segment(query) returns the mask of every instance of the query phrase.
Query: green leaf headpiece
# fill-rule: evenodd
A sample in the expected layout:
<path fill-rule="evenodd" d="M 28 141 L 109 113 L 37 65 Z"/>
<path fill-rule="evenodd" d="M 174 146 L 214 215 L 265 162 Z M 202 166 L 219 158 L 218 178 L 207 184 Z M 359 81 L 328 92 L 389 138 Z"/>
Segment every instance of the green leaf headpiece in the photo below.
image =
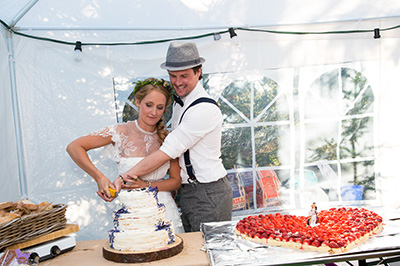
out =
<path fill-rule="evenodd" d="M 161 86 L 167 89 L 169 93 L 171 96 L 172 97 L 174 93 L 172 84 L 169 82 L 162 79 L 152 78 L 148 78 L 142 81 L 139 80 L 132 83 L 135 85 L 133 92 L 133 95 L 135 95 L 137 91 L 138 91 L 144 86 L 150 84 L 154 86 Z"/>

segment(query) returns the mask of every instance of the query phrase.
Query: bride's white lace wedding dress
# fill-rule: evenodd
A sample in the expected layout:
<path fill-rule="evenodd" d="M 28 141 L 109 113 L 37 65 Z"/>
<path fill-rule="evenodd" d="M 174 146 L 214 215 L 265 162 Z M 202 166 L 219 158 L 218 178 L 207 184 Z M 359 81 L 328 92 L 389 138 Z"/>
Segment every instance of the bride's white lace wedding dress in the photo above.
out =
<path fill-rule="evenodd" d="M 111 144 L 105 147 L 105 153 L 112 158 L 118 163 L 118 174 L 122 174 L 129 170 L 147 155 L 159 149 L 160 145 L 158 136 L 156 132 L 147 132 L 140 128 L 137 121 L 130 121 L 130 122 L 114 125 L 90 134 L 105 137 L 112 136 L 113 145 Z M 159 202 L 164 204 L 166 209 L 166 218 L 172 221 L 175 233 L 183 233 L 184 231 L 179 212 L 175 202 L 171 195 L 171 193 L 167 191 L 159 191 L 158 196 Z M 166 176 L 170 165 L 169 161 L 153 172 L 141 177 L 143 180 L 156 181 L 163 180 Z"/>

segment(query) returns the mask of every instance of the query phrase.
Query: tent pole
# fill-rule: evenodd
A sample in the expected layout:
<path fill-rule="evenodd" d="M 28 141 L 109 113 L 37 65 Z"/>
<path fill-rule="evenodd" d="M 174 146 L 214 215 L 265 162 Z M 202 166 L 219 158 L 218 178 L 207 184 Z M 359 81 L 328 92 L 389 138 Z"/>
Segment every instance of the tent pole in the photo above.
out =
<path fill-rule="evenodd" d="M 10 27 L 14 27 L 17 22 L 35 5 L 39 0 L 33 0 L 29 2 L 19 11 L 19 13 L 11 20 L 10 24 Z"/>
<path fill-rule="evenodd" d="M 7 44 L 9 55 L 9 59 L 8 59 L 10 79 L 11 90 L 12 106 L 15 132 L 17 153 L 18 163 L 19 181 L 21 197 L 25 198 L 28 197 L 28 193 L 27 184 L 28 184 L 25 169 L 25 162 L 23 150 L 21 125 L 19 109 L 18 98 L 16 85 L 15 62 L 13 44 L 12 33 L 9 31 L 7 31 Z"/>
<path fill-rule="evenodd" d="M 252 29 L 263 28 L 270 28 L 285 27 L 298 26 L 299 24 L 291 23 L 287 23 L 285 24 L 264 24 L 242 25 L 232 25 L 202 26 L 185 27 L 181 26 L 172 27 L 163 26 L 165 27 L 148 27 L 126 26 L 103 26 L 99 27 L 93 26 L 67 26 L 69 27 L 63 26 L 56 27 L 54 26 L 19 26 L 14 29 L 17 31 L 29 31 L 33 30 L 42 31 L 78 31 L 82 30 L 93 31 L 138 31 L 196 31 L 200 30 L 215 31 L 227 30 L 227 29 L 232 27 L 237 28 L 248 28 Z M 315 25 L 320 25 L 334 23 L 345 23 L 352 22 L 357 23 L 361 21 L 368 21 L 383 20 L 396 19 L 400 17 L 400 15 L 394 15 L 396 16 L 378 17 L 363 18 L 351 19 L 346 19 L 334 21 L 326 21 L 308 22 L 300 23 L 304 26 Z"/>

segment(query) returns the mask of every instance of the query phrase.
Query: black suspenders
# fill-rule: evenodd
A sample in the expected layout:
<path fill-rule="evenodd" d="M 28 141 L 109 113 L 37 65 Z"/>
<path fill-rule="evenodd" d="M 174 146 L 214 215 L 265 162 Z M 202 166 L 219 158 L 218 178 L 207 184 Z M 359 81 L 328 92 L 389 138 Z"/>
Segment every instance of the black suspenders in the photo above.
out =
<path fill-rule="evenodd" d="M 184 157 L 186 169 L 189 176 L 188 182 L 191 183 L 199 183 L 194 174 L 193 166 L 192 165 L 190 161 L 189 152 L 189 150 L 186 150 L 185 154 L 184 152 Z M 185 109 L 180 118 L 178 125 L 180 124 L 184 115 L 189 108 L 197 104 L 204 102 L 206 102 L 214 104 L 218 106 L 217 102 L 214 100 L 210 98 L 204 97 L 202 97 L 197 99 L 193 102 Z"/>

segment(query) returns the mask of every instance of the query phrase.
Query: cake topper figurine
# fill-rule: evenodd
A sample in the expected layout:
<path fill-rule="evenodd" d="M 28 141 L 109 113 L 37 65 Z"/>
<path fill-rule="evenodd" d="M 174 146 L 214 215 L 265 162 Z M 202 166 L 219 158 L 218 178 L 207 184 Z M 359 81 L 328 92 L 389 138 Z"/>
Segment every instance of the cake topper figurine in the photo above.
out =
<path fill-rule="evenodd" d="M 314 201 L 313 204 L 311 206 L 311 210 L 309 212 L 309 216 L 310 216 L 307 220 L 307 225 L 313 227 L 317 225 L 318 225 L 319 221 L 317 209 L 316 203 Z"/>

